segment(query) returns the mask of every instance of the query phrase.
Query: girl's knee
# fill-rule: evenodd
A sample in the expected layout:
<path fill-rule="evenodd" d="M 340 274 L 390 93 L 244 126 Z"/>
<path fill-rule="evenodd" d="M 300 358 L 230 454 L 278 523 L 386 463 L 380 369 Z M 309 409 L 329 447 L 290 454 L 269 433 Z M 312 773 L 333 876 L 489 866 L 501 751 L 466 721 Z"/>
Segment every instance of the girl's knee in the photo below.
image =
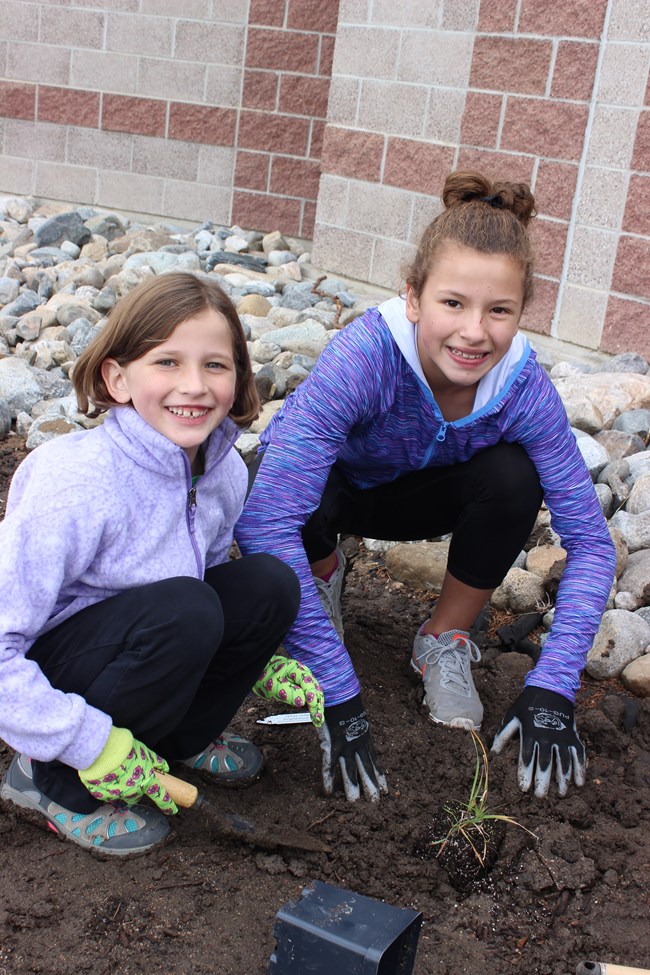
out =
<path fill-rule="evenodd" d="M 538 508 L 542 500 L 542 490 L 538 473 L 532 461 L 524 449 L 518 444 L 501 443 L 490 450 L 489 464 L 485 465 L 482 472 L 496 499 L 509 506 Z"/>
<path fill-rule="evenodd" d="M 179 638 L 190 653 L 194 648 L 200 654 L 203 648 L 212 653 L 223 636 L 224 617 L 220 599 L 213 589 L 203 581 L 190 577 L 176 577 L 165 581 L 162 585 L 165 611 L 169 623 L 177 630 Z"/>

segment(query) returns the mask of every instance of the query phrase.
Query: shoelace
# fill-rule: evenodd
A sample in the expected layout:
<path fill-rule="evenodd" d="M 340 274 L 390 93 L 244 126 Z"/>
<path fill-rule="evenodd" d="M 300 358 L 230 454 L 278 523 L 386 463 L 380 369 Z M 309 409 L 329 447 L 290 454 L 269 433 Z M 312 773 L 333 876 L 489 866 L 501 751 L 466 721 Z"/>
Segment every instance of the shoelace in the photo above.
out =
<path fill-rule="evenodd" d="M 436 647 L 423 656 L 423 661 L 427 666 L 431 663 L 439 663 L 441 675 L 441 685 L 447 687 L 454 685 L 455 692 L 462 694 L 469 698 L 472 694 L 470 683 L 470 663 L 480 661 L 481 657 L 479 649 L 473 642 L 466 638 L 458 636 L 450 644 Z"/>

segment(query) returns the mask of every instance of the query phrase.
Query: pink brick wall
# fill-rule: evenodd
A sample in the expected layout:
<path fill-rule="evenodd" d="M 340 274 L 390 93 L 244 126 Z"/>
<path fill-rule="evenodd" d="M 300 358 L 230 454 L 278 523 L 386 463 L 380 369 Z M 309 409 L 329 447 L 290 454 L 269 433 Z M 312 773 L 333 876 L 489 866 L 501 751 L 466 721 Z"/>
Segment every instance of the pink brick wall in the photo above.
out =
<path fill-rule="evenodd" d="M 309 237 L 313 230 L 339 0 L 188 0 L 181 4 L 148 0 L 76 0 L 6 1 L 3 5 L 3 45 L 0 49 L 0 117 L 6 121 L 1 130 L 0 191 L 64 198 L 76 192 L 76 201 L 188 219 L 232 222 Z"/>
<path fill-rule="evenodd" d="M 617 352 L 635 348 L 650 358 L 650 122 L 648 70 L 650 55 L 646 0 L 466 0 L 441 0 L 436 4 L 412 2 L 390 16 L 387 6 L 341 0 L 314 239 L 314 260 L 340 273 L 353 262 L 358 276 L 393 289 L 401 285 L 400 267 L 411 258 L 422 229 L 440 207 L 439 194 L 446 174 L 456 168 L 476 168 L 492 176 L 530 182 L 540 211 L 532 232 L 537 256 L 535 297 L 523 320 L 526 328 L 595 349 Z"/>
<path fill-rule="evenodd" d="M 635 348 L 650 357 L 650 98 L 647 0 L 410 0 L 406 5 L 379 0 L 141 0 L 4 0 L 0 69 L 0 192 L 30 194 L 197 221 L 205 219 L 314 238 L 314 259 L 326 269 L 396 289 L 421 232 L 440 207 L 439 194 L 445 175 L 454 168 L 471 168 L 531 183 L 538 202 L 536 299 L 525 315 L 527 328 L 591 348 L 617 352 Z"/>
<path fill-rule="evenodd" d="M 326 119 L 334 41 L 337 25 L 339 0 L 250 0 L 242 104 L 239 123 L 233 197 L 233 220 L 241 225 L 270 229 L 280 223 L 284 232 L 310 238 L 314 229 L 315 206 L 318 193 L 323 132 Z"/>

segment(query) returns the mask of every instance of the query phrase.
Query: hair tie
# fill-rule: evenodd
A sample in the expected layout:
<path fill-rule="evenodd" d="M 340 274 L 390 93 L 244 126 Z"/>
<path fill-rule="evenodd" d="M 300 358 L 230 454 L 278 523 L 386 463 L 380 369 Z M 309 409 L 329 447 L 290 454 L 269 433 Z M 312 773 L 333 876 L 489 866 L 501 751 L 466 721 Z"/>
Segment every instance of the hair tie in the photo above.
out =
<path fill-rule="evenodd" d="M 488 203 L 492 207 L 499 209 L 505 209 L 506 207 L 502 199 L 499 195 L 493 195 L 491 196 L 486 196 L 478 198 L 481 201 Z"/>

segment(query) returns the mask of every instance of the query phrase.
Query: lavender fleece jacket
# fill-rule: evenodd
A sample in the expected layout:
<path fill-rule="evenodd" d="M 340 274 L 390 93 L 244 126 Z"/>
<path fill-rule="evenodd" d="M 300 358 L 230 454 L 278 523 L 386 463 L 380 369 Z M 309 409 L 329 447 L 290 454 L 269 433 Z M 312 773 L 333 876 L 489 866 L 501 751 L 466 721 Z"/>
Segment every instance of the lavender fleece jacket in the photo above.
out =
<path fill-rule="evenodd" d="M 235 533 L 243 554 L 264 550 L 292 565 L 301 582 L 302 598 L 299 616 L 283 642 L 289 654 L 311 667 L 324 689 L 328 706 L 348 700 L 360 691 L 351 660 L 322 609 L 301 541 L 301 528 L 320 501 L 331 467 L 336 461 L 350 481 L 360 488 L 386 483 L 407 472 L 461 462 L 501 441 L 522 444 L 537 469 L 554 528 L 567 552 L 567 563 L 558 593 L 554 623 L 538 664 L 527 676 L 526 684 L 547 688 L 574 700 L 587 654 L 600 623 L 613 580 L 616 553 L 589 474 L 580 453 L 560 397 L 521 333 L 516 336 L 508 355 L 480 381 L 472 413 L 459 421 L 445 422 L 426 381 L 417 353 L 414 326 L 406 319 L 404 299 L 394 298 L 371 310 L 342 330 L 322 353 L 311 375 L 286 402 L 262 436 L 265 456 Z"/>
<path fill-rule="evenodd" d="M 9 493 L 6 516 L 0 528 L 0 735 L 13 748 L 42 761 L 58 760 L 77 769 L 86 769 L 101 753 L 113 723 L 108 715 L 88 705 L 82 697 L 53 689 L 36 663 L 24 657 L 36 638 L 83 609 L 126 590 L 176 576 L 203 578 L 205 568 L 227 561 L 235 522 L 243 506 L 247 482 L 245 465 L 232 446 L 239 431 L 229 418 L 208 439 L 204 473 L 196 484 L 196 506 L 190 506 L 191 473 L 186 453 L 147 424 L 131 406 L 112 409 L 102 425 L 90 431 L 69 434 L 38 447 L 17 469 Z"/>

